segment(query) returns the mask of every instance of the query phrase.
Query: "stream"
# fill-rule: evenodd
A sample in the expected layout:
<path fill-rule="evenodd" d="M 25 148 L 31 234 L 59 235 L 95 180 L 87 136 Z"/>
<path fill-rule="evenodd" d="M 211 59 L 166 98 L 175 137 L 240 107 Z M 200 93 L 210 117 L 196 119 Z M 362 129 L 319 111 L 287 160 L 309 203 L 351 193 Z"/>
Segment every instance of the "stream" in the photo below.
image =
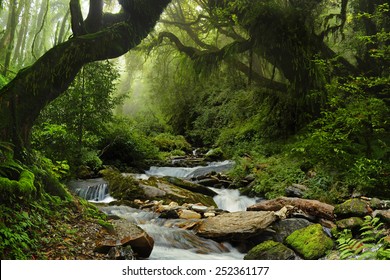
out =
<path fill-rule="evenodd" d="M 105 214 L 115 215 L 135 223 L 147 232 L 155 241 L 154 248 L 149 259 L 156 260 L 222 260 L 227 259 L 238 260 L 243 259 L 244 255 L 228 243 L 220 243 L 197 236 L 193 231 L 181 229 L 174 225 L 183 221 L 178 219 L 160 219 L 156 213 L 136 209 L 123 205 L 119 206 L 98 206 Z M 229 169 L 233 166 L 233 162 L 229 161 L 211 163 L 206 166 L 193 167 L 189 168 L 177 167 L 152 167 L 142 175 L 133 175 L 137 178 L 145 179 L 150 176 L 171 176 L 186 179 L 195 178 L 209 173 L 213 171 L 218 172 L 222 172 Z M 79 180 L 70 182 L 69 186 L 72 191 L 78 195 L 98 205 L 104 205 L 114 200 L 109 194 L 107 183 L 102 179 L 93 179 L 89 180 Z M 247 206 L 251 205 L 256 203 L 256 199 L 243 196 L 236 190 L 210 188 L 218 194 L 213 198 L 219 208 L 230 212 L 239 211 L 245 211 Z"/>

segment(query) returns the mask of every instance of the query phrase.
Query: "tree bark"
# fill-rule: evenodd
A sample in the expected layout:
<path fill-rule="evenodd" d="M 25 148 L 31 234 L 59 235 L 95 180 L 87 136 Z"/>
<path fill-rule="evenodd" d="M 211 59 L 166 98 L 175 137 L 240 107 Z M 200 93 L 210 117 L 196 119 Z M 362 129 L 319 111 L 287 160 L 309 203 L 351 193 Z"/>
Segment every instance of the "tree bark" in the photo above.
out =
<path fill-rule="evenodd" d="M 54 47 L 48 51 L 31 66 L 20 71 L 12 81 L 0 90 L 0 141 L 12 142 L 15 146 L 16 155 L 22 158 L 24 150 L 29 144 L 31 129 L 41 110 L 50 102 L 62 94 L 69 86 L 83 65 L 91 62 L 119 57 L 140 43 L 148 34 L 154 26 L 163 10 L 171 0 L 128 0 L 129 3 L 136 6 L 128 20 L 118 23 L 94 33 L 74 37 L 65 42 Z"/>

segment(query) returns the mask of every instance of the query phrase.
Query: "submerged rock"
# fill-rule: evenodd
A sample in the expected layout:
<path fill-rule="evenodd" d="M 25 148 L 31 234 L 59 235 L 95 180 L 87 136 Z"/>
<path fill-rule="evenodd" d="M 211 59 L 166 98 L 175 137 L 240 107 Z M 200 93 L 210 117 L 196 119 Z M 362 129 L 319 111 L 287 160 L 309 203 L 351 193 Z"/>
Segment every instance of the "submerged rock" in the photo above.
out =
<path fill-rule="evenodd" d="M 262 243 L 258 245 L 253 248 L 245 255 L 244 260 L 291 260 L 296 259 L 296 255 L 294 251 L 285 246 L 284 244 L 270 240 Z"/>
<path fill-rule="evenodd" d="M 197 231 L 197 235 L 207 238 L 224 241 L 231 240 L 241 241 L 257 235 L 263 231 L 277 219 L 277 217 L 274 212 L 270 211 L 248 212 L 240 212 L 226 213 L 203 220 Z"/>
<path fill-rule="evenodd" d="M 332 249 L 334 245 L 332 239 L 325 234 L 320 224 L 314 224 L 305 228 L 295 231 L 285 239 L 285 243 L 291 248 L 305 259 L 314 260 L 323 257 L 326 253 Z"/>

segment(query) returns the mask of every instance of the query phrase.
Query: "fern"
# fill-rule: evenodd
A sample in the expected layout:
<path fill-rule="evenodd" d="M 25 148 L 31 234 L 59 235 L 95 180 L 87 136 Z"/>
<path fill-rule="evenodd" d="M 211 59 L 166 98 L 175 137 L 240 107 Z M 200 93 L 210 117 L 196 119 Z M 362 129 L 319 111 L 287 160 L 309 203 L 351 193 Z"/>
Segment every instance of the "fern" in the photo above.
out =
<path fill-rule="evenodd" d="M 390 247 L 386 244 L 384 240 L 385 236 L 385 231 L 383 228 L 383 223 L 377 218 L 373 218 L 370 216 L 366 216 L 363 224 L 360 229 L 360 239 L 353 238 L 351 230 L 346 229 L 338 234 L 337 242 L 338 244 L 338 249 L 340 253 L 340 259 L 386 259 L 390 259 Z"/>

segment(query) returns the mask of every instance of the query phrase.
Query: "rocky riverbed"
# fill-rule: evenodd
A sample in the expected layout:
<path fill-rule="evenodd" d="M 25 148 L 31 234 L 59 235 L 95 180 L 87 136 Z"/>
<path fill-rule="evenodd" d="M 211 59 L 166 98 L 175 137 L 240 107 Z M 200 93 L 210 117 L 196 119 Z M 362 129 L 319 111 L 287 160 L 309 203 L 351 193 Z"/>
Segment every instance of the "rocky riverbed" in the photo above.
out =
<path fill-rule="evenodd" d="M 164 246 L 199 252 L 205 257 L 225 253 L 230 258 L 259 259 L 304 259 L 339 258 L 336 241 L 337 232 L 349 229 L 353 232 L 362 225 L 364 217 L 378 217 L 385 226 L 383 232 L 385 243 L 389 241 L 390 211 L 390 203 L 379 199 L 362 197 L 350 199 L 339 205 L 331 205 L 315 200 L 298 197 L 304 190 L 304 186 L 298 185 L 290 186 L 286 191 L 286 196 L 271 200 L 261 200 L 239 211 L 230 212 L 217 206 L 213 198 L 219 194 L 212 188 L 223 189 L 234 188 L 237 183 L 233 183 L 229 178 L 221 173 L 213 172 L 191 178 L 167 176 L 138 177 L 137 185 L 142 191 L 142 196 L 134 199 L 119 199 L 108 204 L 100 204 L 99 208 L 108 214 L 108 220 L 113 226 L 112 232 L 95 244 L 94 252 L 102 258 L 126 259 L 141 258 L 149 258 L 156 246 L 160 248 Z M 134 219 L 134 213 L 149 218 L 142 220 Z M 165 227 L 168 236 L 162 241 L 160 237 Z M 151 220 L 154 228 L 158 225 L 160 233 L 156 234 L 155 229 L 151 230 Z M 250 184 L 251 180 L 248 176 L 241 184 Z M 153 258 L 165 259 L 167 257 L 152 255 Z M 117 209 L 126 210 L 126 215 Z M 181 251 L 175 257 L 180 259 Z M 121 174 L 125 177 L 133 175 Z M 195 258 L 200 255 L 189 256 Z"/>

